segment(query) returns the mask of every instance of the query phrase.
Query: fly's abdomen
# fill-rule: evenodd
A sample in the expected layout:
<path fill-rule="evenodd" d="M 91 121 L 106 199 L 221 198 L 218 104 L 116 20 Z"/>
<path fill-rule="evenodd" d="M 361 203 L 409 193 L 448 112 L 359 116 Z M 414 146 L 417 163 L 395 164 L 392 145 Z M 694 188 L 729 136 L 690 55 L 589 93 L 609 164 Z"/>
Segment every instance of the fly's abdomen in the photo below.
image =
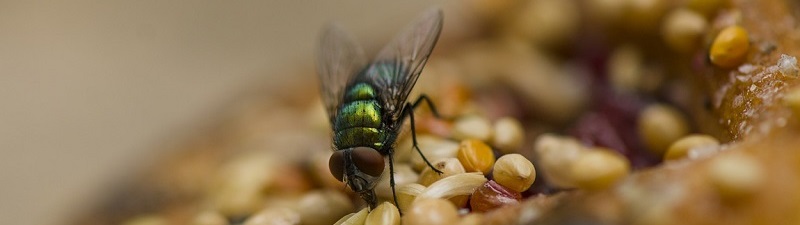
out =
<path fill-rule="evenodd" d="M 376 128 L 380 127 L 381 121 L 380 110 L 379 106 L 375 100 L 359 100 L 346 103 L 339 109 L 338 116 L 336 120 L 334 129 L 338 131 L 348 128 L 359 127 L 363 127 Z"/>
<path fill-rule="evenodd" d="M 381 129 L 382 120 L 380 103 L 378 103 L 374 88 L 366 83 L 359 83 L 352 86 L 346 93 L 344 97 L 344 104 L 339 108 L 334 125 L 334 143 L 339 149 L 363 146 L 378 149 L 383 145 L 386 135 Z"/>

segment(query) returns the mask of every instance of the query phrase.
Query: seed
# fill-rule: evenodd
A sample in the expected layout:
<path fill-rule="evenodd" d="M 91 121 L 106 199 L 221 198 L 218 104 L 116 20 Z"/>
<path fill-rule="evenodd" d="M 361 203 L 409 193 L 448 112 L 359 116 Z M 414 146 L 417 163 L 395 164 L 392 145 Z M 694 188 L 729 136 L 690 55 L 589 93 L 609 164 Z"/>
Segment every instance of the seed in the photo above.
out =
<path fill-rule="evenodd" d="M 331 151 L 319 151 L 312 155 L 312 161 L 310 166 L 312 171 L 311 175 L 316 183 L 321 186 L 331 188 L 338 188 L 342 187 L 342 182 L 339 181 L 331 174 L 329 164 L 329 160 L 332 153 Z"/>
<path fill-rule="evenodd" d="M 449 158 L 455 158 L 459 149 L 459 144 L 456 142 L 438 137 L 427 135 L 421 135 L 417 137 L 420 150 L 430 162 L 435 162 L 442 159 Z M 410 159 L 411 165 L 415 170 L 422 171 L 427 165 L 418 153 L 413 148 L 410 140 L 408 144 L 408 149 L 411 149 L 410 154 Z M 397 148 L 407 148 L 404 146 L 400 146 Z"/>
<path fill-rule="evenodd" d="M 533 183 L 536 177 L 536 172 L 533 164 L 525 157 L 519 154 L 508 154 L 500 157 L 495 164 L 492 174 L 495 181 L 501 185 L 517 192 L 523 192 L 529 188 Z"/>
<path fill-rule="evenodd" d="M 366 218 L 365 225 L 400 225 L 400 215 L 398 209 L 392 204 L 388 202 L 383 202 L 370 212 Z"/>
<path fill-rule="evenodd" d="M 471 115 L 458 118 L 455 122 L 454 127 L 452 132 L 453 138 L 461 140 L 470 139 L 475 139 L 483 141 L 488 141 L 493 133 L 491 124 L 489 120 L 483 117 L 475 115 Z"/>
<path fill-rule="evenodd" d="M 461 142 L 458 150 L 457 157 L 467 172 L 479 172 L 486 174 L 490 171 L 495 161 L 494 153 L 492 151 L 490 147 L 480 140 L 470 139 Z"/>
<path fill-rule="evenodd" d="M 191 224 L 194 225 L 228 225 L 228 221 L 223 215 L 218 212 L 212 211 L 205 211 L 196 215 L 193 219 Z"/>
<path fill-rule="evenodd" d="M 167 220 L 163 217 L 158 215 L 141 215 L 143 216 L 138 216 L 131 219 L 129 219 L 123 223 L 121 224 L 126 225 L 165 225 L 169 224 Z"/>
<path fill-rule="evenodd" d="M 694 134 L 682 138 L 675 142 L 669 147 L 664 156 L 664 160 L 675 160 L 685 158 L 687 157 L 690 150 L 697 148 L 702 148 L 707 147 L 714 148 L 719 146 L 719 141 L 715 138 L 711 136 L 707 135 L 698 134 Z"/>
<path fill-rule="evenodd" d="M 473 1 L 468 1 L 470 9 L 475 11 L 476 14 L 483 17 L 492 19 L 498 16 L 505 14 L 519 4 L 520 1 L 516 0 L 471 0 Z"/>
<path fill-rule="evenodd" d="M 450 225 L 457 224 L 459 220 L 457 209 L 449 202 L 447 200 L 434 198 L 429 198 L 427 199 L 422 199 L 413 203 L 408 211 L 404 211 L 404 216 L 402 222 L 403 225 Z"/>
<path fill-rule="evenodd" d="M 626 21 L 632 28 L 642 31 L 651 31 L 659 25 L 662 18 L 670 6 L 671 1 L 667 0 L 628 0 L 627 9 L 628 9 Z"/>
<path fill-rule="evenodd" d="M 523 144 L 524 140 L 524 130 L 521 124 L 517 119 L 510 117 L 505 117 L 498 120 L 494 123 L 494 135 L 492 139 L 492 144 L 500 151 L 505 154 L 517 152 Z"/>
<path fill-rule="evenodd" d="M 617 22 L 623 14 L 625 8 L 628 1 L 626 0 L 587 0 L 585 9 L 592 19 L 597 19 L 598 22 L 605 24 L 609 24 L 613 22 Z"/>
<path fill-rule="evenodd" d="M 721 155 L 711 161 L 708 167 L 708 175 L 712 183 L 716 188 L 721 196 L 730 199 L 738 199 L 752 194 L 757 192 L 764 180 L 764 170 L 762 164 L 751 156 L 747 156 L 743 154 L 728 154 Z"/>
<path fill-rule="evenodd" d="M 334 224 L 335 225 L 364 225 L 369 212 L 368 211 L 368 207 L 367 209 L 366 207 L 356 213 L 351 213 L 343 217 Z"/>
<path fill-rule="evenodd" d="M 730 26 L 722 30 L 715 38 L 711 46 L 709 56 L 712 63 L 722 68 L 732 68 L 737 66 L 743 62 L 750 46 L 748 32 L 743 27 L 736 25 Z"/>
<path fill-rule="evenodd" d="M 716 12 L 729 4 L 729 0 L 689 0 L 687 3 L 687 7 L 704 15 L 707 17 L 713 16 Z"/>
<path fill-rule="evenodd" d="M 409 184 L 397 186 L 396 190 L 397 194 L 398 207 L 401 211 L 406 212 L 410 206 L 415 200 L 419 194 L 423 192 L 426 188 L 425 186 L 415 183 L 411 183 Z"/>
<path fill-rule="evenodd" d="M 436 198 L 447 199 L 452 197 L 472 194 L 475 190 L 488 180 L 481 174 L 476 172 L 477 173 L 465 173 L 453 175 L 442 179 L 432 184 L 426 188 L 416 197 L 415 202 L 428 198 Z"/>
<path fill-rule="evenodd" d="M 787 106 L 792 112 L 794 117 L 796 118 L 800 118 L 800 87 L 793 87 L 786 91 L 782 99 L 783 104 Z"/>
<path fill-rule="evenodd" d="M 534 149 L 539 158 L 537 166 L 540 166 L 542 173 L 547 181 L 558 187 L 565 188 L 575 187 L 574 183 L 570 178 L 570 173 L 571 165 L 584 150 L 584 146 L 576 139 L 569 137 L 563 137 L 551 134 L 543 134 L 537 138 Z"/>
<path fill-rule="evenodd" d="M 658 155 L 662 155 L 672 143 L 689 133 L 689 126 L 683 115 L 676 109 L 670 106 L 662 104 L 654 104 L 645 108 L 640 115 L 638 119 L 638 132 L 640 137 L 651 152 Z"/>
<path fill-rule="evenodd" d="M 611 55 L 608 62 L 608 72 L 611 85 L 616 90 L 626 92 L 634 92 L 638 90 L 641 82 L 644 71 L 643 57 L 640 51 L 634 47 L 630 46 L 623 46 L 616 49 Z"/>
<path fill-rule="evenodd" d="M 579 7 L 577 2 L 572 1 L 550 0 L 540 0 L 536 1 L 527 1 L 517 9 L 519 11 L 513 21 L 509 31 L 516 33 L 520 36 L 538 45 L 546 47 L 557 46 L 561 45 L 573 35 L 578 30 L 580 23 Z"/>
<path fill-rule="evenodd" d="M 412 169 L 410 165 L 403 163 L 395 163 L 394 168 L 394 173 L 395 185 L 397 186 L 405 184 L 418 182 L 420 176 Z M 378 184 L 376 185 L 375 190 L 378 196 L 379 197 L 385 199 L 391 199 L 392 195 L 390 183 L 389 168 L 384 168 L 384 174 Z"/>
<path fill-rule="evenodd" d="M 496 183 L 495 181 L 490 180 L 475 190 L 471 198 L 470 205 L 473 212 L 485 212 L 508 205 L 514 204 L 518 204 L 521 198 L 521 194 Z"/>
<path fill-rule="evenodd" d="M 578 187 L 590 190 L 599 190 L 608 188 L 626 176 L 630 173 L 630 166 L 628 161 L 622 156 L 608 149 L 597 148 L 597 149 L 582 152 L 575 162 L 572 165 L 570 177 Z"/>
<path fill-rule="evenodd" d="M 312 184 L 308 176 L 299 165 L 281 165 L 276 168 L 281 173 L 274 173 L 276 177 L 272 178 L 277 182 L 273 182 L 263 190 L 264 193 L 296 195 L 304 193 L 312 189 Z"/>
<path fill-rule="evenodd" d="M 297 209 L 303 219 L 303 224 L 308 225 L 314 225 L 331 224 L 341 217 L 354 210 L 354 206 L 347 196 L 341 192 L 332 190 L 326 190 L 324 189 L 310 192 L 300 199 Z"/>
<path fill-rule="evenodd" d="M 468 207 L 468 203 L 471 196 L 469 195 L 459 195 L 461 196 L 456 196 L 446 199 L 449 201 L 455 206 L 460 209 L 466 208 Z"/>
<path fill-rule="evenodd" d="M 471 213 L 461 218 L 461 221 L 457 224 L 460 225 L 481 225 L 486 223 L 483 220 L 483 214 L 477 213 Z"/>
<path fill-rule="evenodd" d="M 299 213 L 293 210 L 285 208 L 267 208 L 260 211 L 247 219 L 244 223 L 244 225 L 296 225 L 301 223 L 301 218 L 305 218 L 307 217 L 302 217 Z"/>
<path fill-rule="evenodd" d="M 274 171 L 281 165 L 273 159 L 277 158 L 271 154 L 263 153 L 248 153 L 237 156 L 227 163 L 223 165 L 214 182 L 213 188 L 211 192 L 212 203 L 215 209 L 227 216 L 238 216 L 249 215 L 260 209 L 263 203 L 263 190 L 275 182 L 276 175 Z"/>
<path fill-rule="evenodd" d="M 555 123 L 565 123 L 578 115 L 588 104 L 590 91 L 589 82 L 583 81 L 580 69 L 575 67 L 566 67 L 557 64 L 544 55 L 536 51 L 531 51 L 532 47 L 522 48 L 522 53 L 515 54 L 509 50 L 507 54 L 500 54 L 494 58 L 502 58 L 495 64 L 505 65 L 493 73 L 502 75 L 519 98 L 536 106 L 533 110 L 545 120 Z M 570 71 L 569 68 L 573 68 L 578 71 Z"/>
<path fill-rule="evenodd" d="M 663 26 L 662 27 L 662 35 L 666 43 L 675 51 L 685 53 L 689 53 L 697 48 L 700 43 L 702 36 L 709 24 L 703 16 L 693 11 L 685 9 L 677 9 L 669 13 Z"/>
<path fill-rule="evenodd" d="M 419 177 L 418 183 L 427 186 L 443 178 L 448 177 L 452 175 L 464 173 L 466 172 L 460 161 L 456 158 L 448 158 L 437 161 L 433 164 L 435 168 L 442 172 L 441 175 L 432 170 L 430 167 L 426 167 L 422 172 Z"/>
<path fill-rule="evenodd" d="M 306 196 L 302 195 L 290 194 L 271 194 L 263 197 L 263 203 L 262 208 L 287 208 L 296 209 L 299 207 L 299 203 L 302 198 Z"/>

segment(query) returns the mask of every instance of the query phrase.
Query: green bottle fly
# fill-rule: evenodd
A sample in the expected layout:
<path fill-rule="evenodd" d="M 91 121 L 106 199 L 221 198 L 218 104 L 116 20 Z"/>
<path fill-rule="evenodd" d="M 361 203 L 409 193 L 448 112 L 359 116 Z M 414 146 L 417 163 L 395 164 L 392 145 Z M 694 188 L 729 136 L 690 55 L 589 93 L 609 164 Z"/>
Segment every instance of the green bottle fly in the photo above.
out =
<path fill-rule="evenodd" d="M 430 106 L 434 115 L 438 114 L 429 99 L 423 95 L 413 103 L 407 101 L 408 96 L 420 74 L 439 36 L 442 26 L 442 12 L 437 8 L 423 14 L 420 19 L 400 34 L 383 49 L 372 62 L 367 62 L 361 49 L 348 34 L 336 25 L 330 25 L 325 28 L 321 36 L 318 55 L 318 73 L 320 77 L 321 94 L 333 132 L 333 153 L 328 164 L 333 175 L 357 193 L 374 209 L 377 203 L 374 188 L 382 175 L 388 157 L 390 182 L 396 202 L 393 159 L 394 145 L 405 118 L 410 117 L 414 147 L 421 154 L 416 143 L 413 109 L 425 101 Z M 427 160 L 422 154 L 427 164 L 436 171 Z"/>

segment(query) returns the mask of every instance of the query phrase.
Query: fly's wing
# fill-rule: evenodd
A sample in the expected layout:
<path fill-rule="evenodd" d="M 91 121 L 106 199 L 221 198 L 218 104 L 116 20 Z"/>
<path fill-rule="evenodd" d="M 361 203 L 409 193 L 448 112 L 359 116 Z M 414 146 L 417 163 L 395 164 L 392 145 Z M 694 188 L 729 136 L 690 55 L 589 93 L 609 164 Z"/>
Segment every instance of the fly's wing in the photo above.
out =
<path fill-rule="evenodd" d="M 352 36 L 347 33 L 338 24 L 329 24 L 323 29 L 318 48 L 317 68 L 320 81 L 321 93 L 323 101 L 332 126 L 337 113 L 337 109 L 343 98 L 342 94 L 347 84 L 366 64 L 366 62 L 363 51 L 359 45 L 353 40 Z"/>
<path fill-rule="evenodd" d="M 442 27 L 443 16 L 441 9 L 431 9 L 426 12 L 413 24 L 397 36 L 385 47 L 380 51 L 366 75 L 381 92 L 380 97 L 385 111 L 394 122 L 400 119 L 403 107 L 410 92 L 418 78 L 438 38 Z"/>

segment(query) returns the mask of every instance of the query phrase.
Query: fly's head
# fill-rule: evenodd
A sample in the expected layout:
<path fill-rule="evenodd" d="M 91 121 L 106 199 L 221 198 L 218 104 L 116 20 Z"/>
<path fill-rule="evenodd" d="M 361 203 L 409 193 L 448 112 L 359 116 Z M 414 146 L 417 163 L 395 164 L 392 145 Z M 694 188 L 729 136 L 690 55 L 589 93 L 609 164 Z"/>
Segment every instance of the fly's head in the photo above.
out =
<path fill-rule="evenodd" d="M 329 167 L 333 176 L 344 183 L 357 193 L 373 208 L 377 201 L 373 190 L 380 178 L 385 166 L 384 157 L 375 149 L 367 147 L 355 147 L 335 151 L 329 160 Z"/>

